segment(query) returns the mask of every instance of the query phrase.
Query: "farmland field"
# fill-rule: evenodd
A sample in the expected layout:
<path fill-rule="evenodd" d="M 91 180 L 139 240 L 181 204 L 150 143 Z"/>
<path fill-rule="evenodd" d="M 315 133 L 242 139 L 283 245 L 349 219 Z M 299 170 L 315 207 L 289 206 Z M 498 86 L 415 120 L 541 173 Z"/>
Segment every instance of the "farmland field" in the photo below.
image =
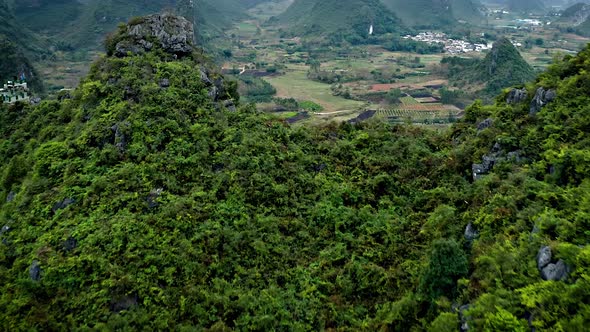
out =
<path fill-rule="evenodd" d="M 362 109 L 366 103 L 332 95 L 330 85 L 309 80 L 306 74 L 307 70 L 306 66 L 289 65 L 288 69 L 284 75 L 267 78 L 263 78 L 277 89 L 277 97 L 284 98 L 294 98 L 298 100 L 308 100 L 316 103 L 322 106 L 326 112 L 340 111 L 345 110 L 355 110 Z"/>

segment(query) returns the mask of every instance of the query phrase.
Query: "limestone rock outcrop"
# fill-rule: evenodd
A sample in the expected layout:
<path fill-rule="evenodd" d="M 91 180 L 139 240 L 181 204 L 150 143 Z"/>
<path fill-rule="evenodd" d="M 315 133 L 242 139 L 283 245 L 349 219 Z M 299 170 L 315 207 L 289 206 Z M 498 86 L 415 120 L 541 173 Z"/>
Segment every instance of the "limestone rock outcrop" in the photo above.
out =
<path fill-rule="evenodd" d="M 179 57 L 185 56 L 191 54 L 194 49 L 193 43 L 194 35 L 193 24 L 184 18 L 179 16 L 164 14 L 156 14 L 132 20 L 116 38 L 116 43 L 114 47 L 114 55 L 120 57 L 124 57 L 130 54 L 141 54 L 150 51 L 155 47 L 159 47 L 164 51 Z"/>

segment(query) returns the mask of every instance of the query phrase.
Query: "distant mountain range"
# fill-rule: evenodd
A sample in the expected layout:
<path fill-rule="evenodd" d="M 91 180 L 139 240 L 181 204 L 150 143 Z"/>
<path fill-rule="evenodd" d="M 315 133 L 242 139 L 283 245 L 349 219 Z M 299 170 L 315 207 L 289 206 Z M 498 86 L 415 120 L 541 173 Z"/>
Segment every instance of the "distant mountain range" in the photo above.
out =
<path fill-rule="evenodd" d="M 504 6 L 511 11 L 515 12 L 538 13 L 545 12 L 546 8 L 545 4 L 551 1 L 535 0 L 488 0 L 487 3 L 499 4 Z M 561 0 L 559 0 L 552 3 L 560 3 L 561 5 Z"/>
<path fill-rule="evenodd" d="M 58 47 L 69 48 L 81 48 L 100 49 L 105 35 L 110 32 L 121 22 L 126 22 L 132 17 L 161 12 L 176 12 L 192 19 L 196 26 L 197 39 L 202 41 L 209 40 L 215 36 L 220 35 L 231 24 L 237 20 L 247 18 L 246 9 L 268 0 L 201 0 L 197 1 L 181 0 L 4 0 L 13 8 L 16 20 L 28 29 L 40 35 L 53 38 Z"/>
<path fill-rule="evenodd" d="M 564 10 L 559 20 L 555 24 L 560 27 L 571 31 L 583 36 L 590 36 L 590 5 L 583 3 L 578 3 Z"/>
<path fill-rule="evenodd" d="M 21 26 L 15 17 L 11 4 L 4 0 L 0 0 L 0 33 L 0 85 L 16 76 L 23 74 L 27 77 L 30 87 L 37 91 L 43 90 L 43 86 L 38 74 L 32 65 L 30 59 L 31 56 L 41 56 L 46 53 L 42 48 L 47 45 L 33 33 Z"/>
<path fill-rule="evenodd" d="M 382 0 L 383 3 L 393 12 L 402 19 L 404 23 L 410 26 L 423 27 L 445 27 L 458 22 L 480 23 L 483 18 L 480 10 L 482 7 L 479 2 L 470 0 L 414 0 L 410 1 L 404 0 Z"/>
<path fill-rule="evenodd" d="M 351 41 L 361 41 L 368 38 L 371 33 L 377 35 L 391 32 L 400 31 L 402 24 L 401 20 L 394 14 L 379 0 L 297 0 L 282 14 L 272 20 L 284 26 L 287 32 L 294 35 L 314 36 L 344 39 Z"/>

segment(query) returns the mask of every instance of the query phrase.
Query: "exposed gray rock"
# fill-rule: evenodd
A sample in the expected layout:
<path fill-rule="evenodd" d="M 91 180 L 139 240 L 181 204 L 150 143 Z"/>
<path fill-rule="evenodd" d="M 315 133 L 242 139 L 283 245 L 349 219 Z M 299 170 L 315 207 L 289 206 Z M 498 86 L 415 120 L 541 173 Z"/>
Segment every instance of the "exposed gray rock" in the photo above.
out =
<path fill-rule="evenodd" d="M 218 78 L 214 80 L 214 85 L 216 88 L 216 93 L 213 99 L 216 101 L 223 99 L 225 99 L 226 92 L 223 79 L 222 78 Z"/>
<path fill-rule="evenodd" d="M 219 93 L 218 88 L 216 86 L 212 86 L 209 91 L 208 94 L 208 95 L 212 100 L 216 101 L 218 97 Z"/>
<path fill-rule="evenodd" d="M 71 198 L 67 198 L 63 200 L 63 201 L 55 203 L 52 208 L 52 211 L 55 212 L 59 210 L 64 209 L 73 204 L 77 201 Z"/>
<path fill-rule="evenodd" d="M 459 316 L 461 324 L 460 327 L 460 331 L 462 332 L 466 332 L 470 330 L 469 321 L 472 318 L 464 313 L 473 307 L 469 304 L 466 305 L 464 305 L 459 308 Z"/>
<path fill-rule="evenodd" d="M 111 310 L 115 312 L 119 312 L 125 310 L 127 310 L 139 304 L 139 299 L 137 295 L 128 295 L 126 296 L 122 296 L 118 298 L 111 301 Z"/>
<path fill-rule="evenodd" d="M 71 237 L 69 237 L 65 242 L 64 240 L 63 246 L 64 250 L 68 252 L 74 250 L 77 246 L 77 241 L 75 238 Z"/>
<path fill-rule="evenodd" d="M 542 87 L 539 87 L 536 92 L 536 93 L 531 102 L 529 115 L 533 116 L 536 115 L 543 107 L 555 99 L 557 95 L 555 90 L 546 90 Z"/>
<path fill-rule="evenodd" d="M 154 208 L 158 206 L 159 204 L 156 200 L 160 197 L 164 190 L 163 188 L 157 188 L 152 190 L 151 190 L 147 198 L 148 206 L 150 208 Z"/>
<path fill-rule="evenodd" d="M 539 251 L 537 257 L 537 265 L 539 269 L 543 269 L 545 267 L 551 262 L 552 258 L 552 253 L 551 248 L 547 246 L 543 246 Z"/>
<path fill-rule="evenodd" d="M 471 222 L 469 222 L 469 223 L 466 227 L 464 234 L 465 239 L 469 241 L 471 241 L 475 240 L 478 236 L 479 235 L 477 231 Z"/>
<path fill-rule="evenodd" d="M 489 154 L 491 155 L 486 155 L 482 157 L 482 164 L 484 168 L 484 171 L 487 173 L 491 171 L 496 163 L 501 159 L 494 154 Z"/>
<path fill-rule="evenodd" d="M 42 99 L 38 97 L 32 97 L 34 98 L 30 98 L 29 103 L 32 105 L 37 105 L 41 103 Z"/>
<path fill-rule="evenodd" d="M 529 329 L 530 327 L 531 332 L 536 332 L 536 329 L 533 324 L 534 320 L 534 314 L 530 312 L 526 311 L 528 312 L 525 312 L 524 318 L 528 323 Z"/>
<path fill-rule="evenodd" d="M 551 281 L 561 281 L 566 279 L 568 275 L 568 268 L 563 260 L 559 260 L 556 264 L 551 263 L 547 264 L 541 271 L 541 276 L 544 280 Z"/>
<path fill-rule="evenodd" d="M 502 152 L 502 148 L 500 143 L 496 142 L 492 148 L 491 152 L 494 153 L 498 153 Z"/>
<path fill-rule="evenodd" d="M 227 100 L 223 102 L 225 108 L 230 111 L 232 112 L 236 112 L 237 110 L 237 109 L 233 101 L 231 100 Z"/>
<path fill-rule="evenodd" d="M 169 79 L 165 78 L 159 81 L 159 86 L 162 88 L 167 88 L 170 86 L 170 82 Z"/>
<path fill-rule="evenodd" d="M 146 52 L 147 51 L 140 46 L 141 45 L 135 44 L 133 41 L 125 40 L 118 43 L 117 44 L 115 50 L 115 55 L 118 57 L 124 57 L 129 55 L 138 54 L 142 54 Z"/>
<path fill-rule="evenodd" d="M 11 191 L 7 196 L 6 201 L 7 202 L 11 202 L 15 199 L 16 195 L 17 194 Z"/>
<path fill-rule="evenodd" d="M 125 133 L 126 129 L 130 127 L 130 123 L 126 121 L 121 123 L 113 125 L 111 129 L 114 133 L 114 137 L 113 142 L 114 144 L 118 149 L 121 153 L 124 153 L 128 144 L 127 136 Z"/>
<path fill-rule="evenodd" d="M 478 164 L 472 164 L 472 169 L 473 179 L 476 180 L 480 179 L 483 175 L 487 174 L 493 169 L 495 165 L 501 162 L 509 161 L 511 162 L 520 163 L 526 160 L 526 158 L 522 156 L 522 151 L 518 150 L 506 153 L 506 151 L 500 143 L 496 142 L 488 154 L 482 156 L 482 162 Z"/>
<path fill-rule="evenodd" d="M 478 124 L 477 129 L 479 131 L 483 130 L 492 126 L 494 122 L 493 119 L 489 118 L 485 119 L 485 120 Z"/>
<path fill-rule="evenodd" d="M 34 260 L 31 265 L 29 269 L 29 275 L 31 280 L 35 281 L 39 281 L 41 278 L 41 274 L 42 270 L 40 264 L 40 262 L 36 260 Z"/>
<path fill-rule="evenodd" d="M 506 99 L 507 104 L 515 104 L 520 103 L 526 100 L 528 96 L 528 91 L 524 88 L 520 89 L 516 89 L 514 88 L 508 93 L 507 97 L 507 101 Z"/>
<path fill-rule="evenodd" d="M 58 100 L 60 101 L 72 99 L 71 92 L 70 90 L 62 90 L 58 95 Z"/>
<path fill-rule="evenodd" d="M 0 227 L 0 235 L 2 235 L 10 231 L 11 229 L 8 225 L 4 225 L 1 229 Z"/>
<path fill-rule="evenodd" d="M 156 42 L 166 52 L 180 57 L 188 55 L 193 52 L 193 39 L 194 35 L 193 26 L 191 22 L 182 17 L 168 14 L 157 14 L 142 18 L 130 23 L 127 27 L 122 40 L 117 43 L 115 47 L 115 55 L 119 57 L 123 57 L 129 54 L 141 54 L 153 49 Z"/>
<path fill-rule="evenodd" d="M 481 179 L 482 176 L 489 173 L 493 168 L 496 163 L 502 159 L 498 157 L 496 152 L 492 154 L 483 156 L 481 164 L 473 164 L 472 167 L 473 180 L 475 181 Z"/>
<path fill-rule="evenodd" d="M 473 180 L 476 181 L 482 178 L 483 175 L 487 174 L 487 172 L 483 165 L 481 164 L 473 164 L 472 166 L 472 170 Z"/>
<path fill-rule="evenodd" d="M 201 69 L 200 72 L 200 78 L 201 82 L 205 83 L 207 85 L 212 85 L 213 83 L 210 79 L 207 72 L 205 70 Z"/>

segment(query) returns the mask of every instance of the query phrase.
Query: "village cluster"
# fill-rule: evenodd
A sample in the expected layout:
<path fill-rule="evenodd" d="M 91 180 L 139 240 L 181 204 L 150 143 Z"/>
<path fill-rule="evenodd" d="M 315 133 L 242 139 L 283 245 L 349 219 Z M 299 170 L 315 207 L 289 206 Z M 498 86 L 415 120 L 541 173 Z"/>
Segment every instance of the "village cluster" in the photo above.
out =
<path fill-rule="evenodd" d="M 443 44 L 445 52 L 451 54 L 457 54 L 473 52 L 481 52 L 485 50 L 491 49 L 492 44 L 476 44 L 472 43 L 462 40 L 457 40 L 448 38 L 446 34 L 442 33 L 432 32 L 422 32 L 415 36 L 408 35 L 402 38 L 417 41 L 425 42 L 429 44 Z"/>
<path fill-rule="evenodd" d="M 29 100 L 30 96 L 28 86 L 24 78 L 20 78 L 22 79 L 18 81 L 7 81 L 0 90 L 0 101 L 3 103 L 13 103 L 17 101 L 24 101 Z"/>

